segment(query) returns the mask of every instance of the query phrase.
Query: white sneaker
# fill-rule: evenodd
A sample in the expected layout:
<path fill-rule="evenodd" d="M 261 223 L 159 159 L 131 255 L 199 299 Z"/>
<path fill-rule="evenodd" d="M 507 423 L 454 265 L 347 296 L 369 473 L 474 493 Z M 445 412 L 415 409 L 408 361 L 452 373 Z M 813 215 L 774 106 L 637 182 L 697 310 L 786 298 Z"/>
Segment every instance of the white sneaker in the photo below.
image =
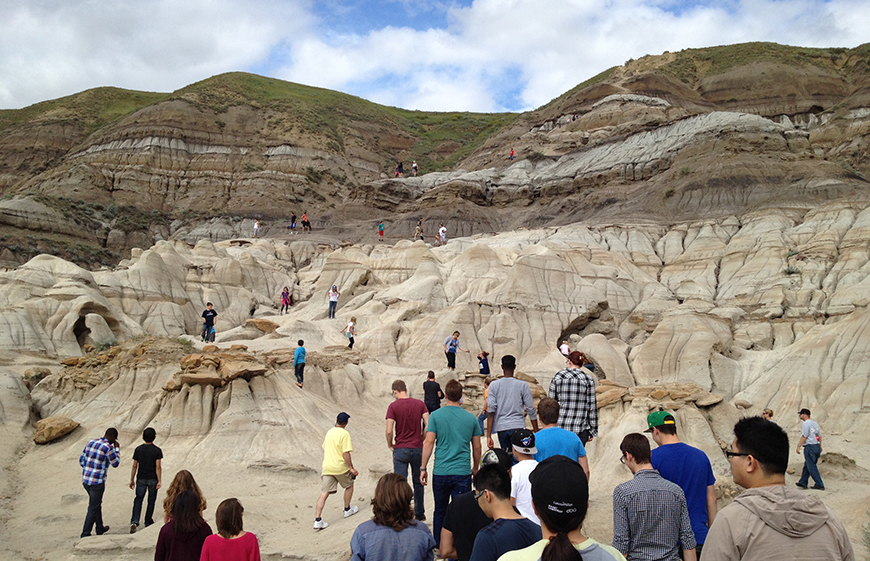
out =
<path fill-rule="evenodd" d="M 327 528 L 329 524 L 324 520 L 320 519 L 322 520 L 315 520 L 313 526 L 314 529 L 323 529 Z"/>
<path fill-rule="evenodd" d="M 355 514 L 359 511 L 359 508 L 355 505 L 349 507 L 349 509 L 345 510 L 344 513 L 344 517 L 347 518 Z"/>

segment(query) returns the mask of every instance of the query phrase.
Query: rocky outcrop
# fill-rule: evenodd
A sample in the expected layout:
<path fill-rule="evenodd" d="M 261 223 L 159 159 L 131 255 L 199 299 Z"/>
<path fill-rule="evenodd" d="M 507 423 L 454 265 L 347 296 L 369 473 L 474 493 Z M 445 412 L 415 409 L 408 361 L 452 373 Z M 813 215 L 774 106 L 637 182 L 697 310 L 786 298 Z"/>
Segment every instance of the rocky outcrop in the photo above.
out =
<path fill-rule="evenodd" d="M 37 444 L 46 444 L 61 438 L 79 427 L 79 423 L 66 417 L 60 416 L 52 416 L 38 421 L 32 439 Z"/>

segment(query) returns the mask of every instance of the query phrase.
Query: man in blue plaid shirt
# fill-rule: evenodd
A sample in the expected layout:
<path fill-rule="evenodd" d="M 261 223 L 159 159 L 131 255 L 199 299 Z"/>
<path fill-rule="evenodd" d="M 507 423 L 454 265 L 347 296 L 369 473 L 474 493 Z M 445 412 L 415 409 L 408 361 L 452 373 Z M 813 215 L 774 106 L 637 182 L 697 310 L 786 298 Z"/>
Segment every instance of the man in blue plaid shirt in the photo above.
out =
<path fill-rule="evenodd" d="M 101 535 L 109 531 L 109 526 L 103 524 L 101 508 L 108 466 L 118 467 L 120 462 L 120 452 L 117 440 L 118 432 L 115 428 L 108 428 L 103 438 L 90 440 L 79 458 L 79 462 L 83 469 L 82 479 L 83 485 L 89 496 L 89 503 L 81 538 L 91 536 L 91 531 L 95 524 L 97 535 Z"/>

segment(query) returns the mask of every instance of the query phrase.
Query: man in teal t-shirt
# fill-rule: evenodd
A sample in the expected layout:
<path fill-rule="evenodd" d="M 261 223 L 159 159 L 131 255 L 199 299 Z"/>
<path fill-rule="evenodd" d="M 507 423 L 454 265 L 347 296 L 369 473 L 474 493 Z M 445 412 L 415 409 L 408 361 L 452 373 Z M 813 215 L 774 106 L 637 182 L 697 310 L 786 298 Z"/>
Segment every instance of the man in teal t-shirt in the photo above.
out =
<path fill-rule="evenodd" d="M 423 485 L 428 483 L 427 465 L 434 448 L 435 454 L 432 483 L 432 490 L 434 499 L 433 532 L 437 546 L 440 546 L 441 531 L 447 507 L 453 497 L 471 490 L 472 477 L 477 471 L 481 455 L 480 437 L 482 433 L 476 416 L 461 407 L 462 387 L 458 381 L 450 380 L 445 387 L 446 404 L 430 414 L 423 449 L 421 473 L 420 478 Z"/>

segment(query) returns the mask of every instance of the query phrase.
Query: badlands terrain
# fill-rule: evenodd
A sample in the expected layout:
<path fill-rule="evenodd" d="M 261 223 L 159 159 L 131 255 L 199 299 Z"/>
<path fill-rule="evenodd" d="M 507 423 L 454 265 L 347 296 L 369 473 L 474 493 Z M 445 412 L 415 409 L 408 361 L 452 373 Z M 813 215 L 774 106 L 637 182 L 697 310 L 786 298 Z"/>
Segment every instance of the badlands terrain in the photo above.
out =
<path fill-rule="evenodd" d="M 164 455 L 164 484 L 180 469 L 191 469 L 207 496 L 209 523 L 220 500 L 234 495 L 246 506 L 245 527 L 258 535 L 264 559 L 344 560 L 353 528 L 367 518 L 375 482 L 392 466 L 382 432 L 392 379 L 405 379 L 416 398 L 430 368 L 443 385 L 454 374 L 465 383 L 465 407 L 477 414 L 483 405 L 475 353 L 487 349 L 493 365 L 510 353 L 539 398 L 564 362 L 556 347 L 563 338 L 592 358 L 599 378 L 600 435 L 589 444 L 592 496 L 586 532 L 602 542 L 611 541 L 611 489 L 631 475 L 617 460 L 623 434 L 643 430 L 650 409 L 674 410 L 683 440 L 703 449 L 713 461 L 720 507 L 737 494 L 723 451 L 735 420 L 769 406 L 794 443 L 800 433 L 796 410 L 807 406 L 823 428 L 825 501 L 845 523 L 858 559 L 868 559 L 870 484 L 870 189 L 870 92 L 869 49 L 807 49 L 756 43 L 643 57 L 597 76 L 536 111 L 517 115 L 429 114 L 385 108 L 348 96 L 241 74 L 222 75 L 171 94 L 97 90 L 0 115 L 0 408 L 0 558 L 18 560 L 151 560 L 159 526 L 128 535 L 130 455 L 146 425 L 155 427 Z M 326 503 L 324 532 L 311 530 L 324 435 L 342 409 L 350 414 L 360 515 L 344 520 L 336 497 Z M 122 466 L 110 471 L 103 510 L 109 534 L 78 540 L 87 504 L 77 460 L 84 445 L 110 425 L 121 431 Z M 219 310 L 216 346 L 199 342 L 200 313 L 208 300 Z M 446 371 L 441 342 L 456 328 L 469 355 L 460 355 L 456 374 Z M 296 388 L 291 353 L 301 337 L 309 353 L 305 389 Z M 421 177 L 387 177 L 398 158 L 425 163 Z M 290 236 L 287 216 L 309 210 L 315 232 Z M 336 320 L 327 319 L 326 291 L 335 283 L 342 293 Z M 359 336 L 352 352 L 339 330 L 355 315 Z M 290 314 L 278 315 L 278 296 L 285 285 L 294 295 Z M 431 236 L 441 221 L 448 227 L 449 243 L 434 247 Z M 424 217 L 426 241 L 410 240 L 418 218 Z M 377 243 L 375 225 L 384 219 L 387 241 Z M 250 239 L 254 217 L 262 221 L 261 239 Z M 799 473 L 803 459 L 793 453 L 790 464 Z"/>

